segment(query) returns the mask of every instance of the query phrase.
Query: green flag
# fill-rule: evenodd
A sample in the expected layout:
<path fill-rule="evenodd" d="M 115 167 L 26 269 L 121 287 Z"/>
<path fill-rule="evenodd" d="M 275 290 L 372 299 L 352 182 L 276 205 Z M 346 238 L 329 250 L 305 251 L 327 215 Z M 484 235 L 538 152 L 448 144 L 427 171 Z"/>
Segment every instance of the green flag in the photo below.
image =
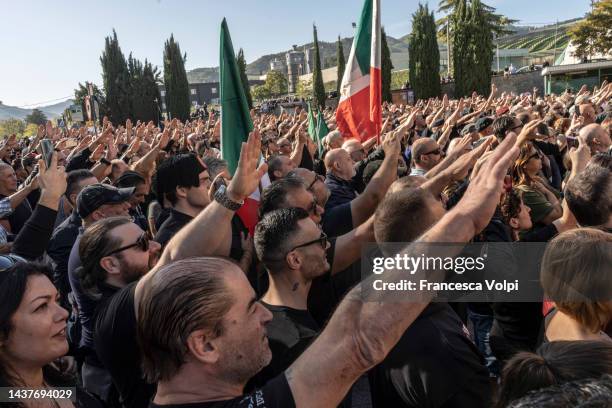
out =
<path fill-rule="evenodd" d="M 323 138 L 329 133 L 329 129 L 326 123 L 322 112 L 319 112 L 317 117 L 316 138 L 317 148 L 318 146 L 319 157 L 322 157 L 324 147 L 323 144 Z"/>
<path fill-rule="evenodd" d="M 313 113 L 312 108 L 310 102 L 308 102 L 308 133 L 313 141 L 317 142 L 316 133 L 316 128 L 317 126 L 315 116 Z"/>
<path fill-rule="evenodd" d="M 249 134 L 253 129 L 253 125 L 249 110 L 247 101 L 241 81 L 239 70 L 237 65 L 233 47 L 225 17 L 221 23 L 220 46 L 220 62 L 219 66 L 220 78 L 221 127 L 221 150 L 222 158 L 227 161 L 230 174 L 235 172 L 240 155 L 241 143 L 246 141 Z"/>

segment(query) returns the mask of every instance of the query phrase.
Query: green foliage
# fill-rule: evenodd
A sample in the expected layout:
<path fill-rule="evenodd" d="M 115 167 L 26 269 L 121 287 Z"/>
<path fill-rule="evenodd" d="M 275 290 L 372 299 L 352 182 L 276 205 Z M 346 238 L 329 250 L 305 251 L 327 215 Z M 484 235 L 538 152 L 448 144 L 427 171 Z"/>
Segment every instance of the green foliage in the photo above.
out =
<path fill-rule="evenodd" d="M 236 60 L 238 67 L 242 84 L 246 97 L 249 109 L 253 108 L 253 104 L 250 86 L 248 82 L 248 78 L 246 72 L 246 62 L 243 49 L 241 48 L 238 53 Z"/>
<path fill-rule="evenodd" d="M 317 31 L 316 26 L 313 25 L 314 51 L 314 56 L 313 85 L 313 93 L 312 93 L 314 109 L 324 109 L 325 107 L 326 94 L 321 71 L 321 64 L 319 46 L 317 36 Z"/>
<path fill-rule="evenodd" d="M 130 74 L 130 80 L 131 94 L 130 92 L 132 110 L 131 114 L 131 118 L 135 120 L 140 120 L 144 122 L 152 121 L 157 122 L 159 118 L 159 102 L 161 98 L 158 85 L 160 75 L 156 67 L 154 67 L 145 59 L 144 65 L 141 61 L 134 58 L 130 52 L 128 60 L 128 70 Z"/>
<path fill-rule="evenodd" d="M 297 97 L 304 99 L 309 99 L 312 95 L 312 77 L 311 77 L 307 80 L 299 80 L 296 89 L 296 93 Z"/>
<path fill-rule="evenodd" d="M 340 88 L 345 69 L 345 58 L 342 43 L 340 36 L 338 36 L 336 61 L 337 59 L 337 88 L 336 90 L 339 96 L 340 94 Z"/>
<path fill-rule="evenodd" d="M 473 90 L 482 95 L 488 94 L 491 84 L 491 63 L 493 56 L 493 28 L 490 23 L 486 10 L 480 0 L 472 0 L 471 9 L 473 36 L 473 41 L 471 45 L 474 60 L 473 69 L 470 74 L 473 76 Z"/>
<path fill-rule="evenodd" d="M 184 121 L 189 119 L 190 111 L 189 89 L 185 67 L 186 54 L 182 54 L 178 42 L 175 41 L 173 35 L 165 42 L 163 55 L 164 65 L 164 70 L 165 100 L 167 112 L 171 115 L 172 118 L 177 118 Z"/>
<path fill-rule="evenodd" d="M 258 85 L 253 87 L 252 91 L 252 95 L 255 100 L 260 101 L 270 98 L 272 96 L 269 88 L 264 84 L 265 85 Z"/>
<path fill-rule="evenodd" d="M 23 132 L 23 136 L 25 137 L 29 137 L 36 136 L 38 131 L 38 127 L 39 125 L 33 123 L 29 123 Z"/>
<path fill-rule="evenodd" d="M 283 95 L 287 94 L 288 90 L 288 86 L 287 79 L 283 73 L 278 71 L 271 71 L 267 73 L 266 79 L 265 86 L 269 91 L 272 96 L 276 96 Z"/>
<path fill-rule="evenodd" d="M 23 121 L 15 118 L 11 118 L 6 120 L 0 121 L 0 137 L 8 136 L 15 134 L 20 137 L 24 132 L 26 128 L 26 123 Z"/>
<path fill-rule="evenodd" d="M 391 89 L 391 73 L 393 66 L 391 59 L 389 48 L 387 42 L 387 37 L 384 28 L 381 31 L 381 73 L 382 81 L 381 79 L 382 93 L 382 102 L 392 102 Z"/>
<path fill-rule="evenodd" d="M 586 14 L 586 18 L 571 29 L 570 34 L 572 40 L 576 46 L 576 55 L 580 58 L 587 58 L 597 53 L 606 54 L 612 52 L 612 0 L 601 0 L 595 4 L 592 12 Z"/>
<path fill-rule="evenodd" d="M 409 74 L 408 70 L 402 70 L 400 71 L 396 71 L 392 72 L 391 77 L 391 90 L 393 90 L 402 89 L 403 87 L 409 79 Z"/>
<path fill-rule="evenodd" d="M 469 5 L 466 0 L 460 0 L 453 14 L 453 64 L 455 83 L 455 95 L 459 97 L 469 95 L 474 91 L 487 95 L 490 85 L 491 79 L 491 63 L 493 55 L 492 27 L 486 6 L 478 0 L 472 0 Z"/>
<path fill-rule="evenodd" d="M 47 119 L 46 115 L 40 110 L 36 108 L 34 108 L 30 114 L 26 116 L 25 121 L 26 123 L 31 124 L 39 125 L 43 124 L 44 125 L 46 123 Z"/>
<path fill-rule="evenodd" d="M 440 57 L 437 41 L 434 14 L 430 12 L 427 5 L 419 4 L 418 10 L 413 14 L 412 27 L 409 44 L 409 75 L 411 79 L 411 84 L 415 94 L 415 98 L 422 99 L 440 96 L 440 90 L 439 63 Z"/>
<path fill-rule="evenodd" d="M 495 13 L 495 8 L 481 2 L 483 12 L 486 14 L 486 18 L 489 26 L 491 26 L 496 37 L 512 34 L 513 32 L 509 26 L 516 23 L 520 20 L 510 19 L 500 14 Z M 452 32 L 453 26 L 453 20 L 452 16 L 463 0 L 440 0 L 438 8 L 438 13 L 449 13 L 435 22 L 438 27 L 438 35 L 441 40 L 447 41 L 447 26 L 450 24 L 449 28 Z"/>
<path fill-rule="evenodd" d="M 130 99 L 130 88 L 129 73 L 126 61 L 119 45 L 116 32 L 113 29 L 113 35 L 105 38 L 105 47 L 100 60 L 102 68 L 103 85 L 106 97 L 106 103 L 107 111 L 110 121 L 115 124 L 125 123 L 131 112 Z M 100 112 L 101 117 L 103 112 Z"/>

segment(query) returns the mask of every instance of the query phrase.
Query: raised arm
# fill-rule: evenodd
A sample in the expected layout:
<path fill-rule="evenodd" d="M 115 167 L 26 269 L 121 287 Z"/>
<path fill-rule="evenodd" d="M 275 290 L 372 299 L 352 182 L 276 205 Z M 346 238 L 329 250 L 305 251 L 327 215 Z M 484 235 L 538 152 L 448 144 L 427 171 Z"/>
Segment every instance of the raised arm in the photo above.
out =
<path fill-rule="evenodd" d="M 351 201 L 351 213 L 354 226 L 360 225 L 371 217 L 379 203 L 382 200 L 390 186 L 397 177 L 397 169 L 400 152 L 400 132 L 389 133 L 383 142 L 382 147 L 385 153 L 385 157 L 381 165 L 364 190 L 361 194 Z"/>
<path fill-rule="evenodd" d="M 317 406 L 334 406 L 338 404 L 354 382 L 366 371 L 382 361 L 401 336 L 427 305 L 433 293 L 422 292 L 414 301 L 394 301 L 386 291 L 371 293 L 366 300 L 363 296 L 372 285 L 369 278 L 348 293 L 321 334 L 315 341 L 292 365 L 285 373 L 295 399 L 302 407 Z M 513 146 L 516 135 L 511 135 L 504 140 L 483 166 L 483 170 L 474 179 L 462 200 L 414 244 L 407 247 L 401 254 L 420 256 L 424 246 L 420 243 L 439 242 L 466 243 L 487 225 L 494 212 L 500 197 L 504 177 L 511 162 L 518 153 L 518 148 Z M 397 283 L 406 275 L 406 271 L 390 270 L 376 277 L 386 283 Z M 429 281 L 442 278 L 434 274 L 428 274 Z M 426 271 L 416 271 L 424 275 Z"/>

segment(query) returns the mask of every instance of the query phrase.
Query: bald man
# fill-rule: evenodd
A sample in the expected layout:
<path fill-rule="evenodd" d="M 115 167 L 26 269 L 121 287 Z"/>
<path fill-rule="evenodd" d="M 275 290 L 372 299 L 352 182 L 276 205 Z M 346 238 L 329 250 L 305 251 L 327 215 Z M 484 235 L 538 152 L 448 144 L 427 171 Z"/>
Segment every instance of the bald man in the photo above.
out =
<path fill-rule="evenodd" d="M 434 167 L 442 160 L 442 152 L 437 142 L 430 138 L 422 138 L 415 141 L 412 146 L 412 153 L 413 167 L 410 174 L 412 176 L 423 176 Z"/>
<path fill-rule="evenodd" d="M 580 130 L 579 137 L 589 146 L 592 155 L 599 153 L 608 153 L 612 143 L 609 132 L 600 125 L 596 124 L 592 124 L 585 126 Z"/>

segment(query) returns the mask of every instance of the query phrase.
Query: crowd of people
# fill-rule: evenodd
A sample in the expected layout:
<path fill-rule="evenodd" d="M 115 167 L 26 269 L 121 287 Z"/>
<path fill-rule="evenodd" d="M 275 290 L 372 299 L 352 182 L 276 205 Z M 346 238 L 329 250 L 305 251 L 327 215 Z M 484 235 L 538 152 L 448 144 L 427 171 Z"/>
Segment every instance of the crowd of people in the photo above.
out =
<path fill-rule="evenodd" d="M 31 388 L 76 387 L 76 400 L 15 401 L 11 406 L 77 407 L 351 407 L 356 393 L 365 391 L 372 407 L 602 407 L 612 405 L 612 84 L 604 83 L 596 89 L 553 95 L 499 93 L 493 85 L 489 95 L 421 100 L 410 106 L 384 103 L 381 135 L 361 141 L 337 130 L 334 109 L 322 112 L 330 132 L 320 141 L 308 134 L 308 113 L 301 109 L 276 115 L 265 110 L 251 112 L 254 129 L 242 145 L 236 169 L 221 157 L 221 123 L 215 112 L 186 121 L 113 124 L 105 118 L 96 128 L 61 129 L 48 122 L 32 139 L 5 135 L 0 151 L 0 387 Z M 547 242 L 540 269 L 541 300 L 530 302 L 432 303 L 435 293 L 423 292 L 418 301 L 397 302 L 387 291 L 363 296 L 373 277 L 361 268 L 362 249 L 369 243 L 402 243 L 401 254 L 413 255 L 422 243 Z M 258 217 L 254 221 L 240 212 L 258 191 Z M 391 270 L 375 277 L 389 284 L 403 279 L 407 271 Z M 42 158 L 39 147 L 46 138 L 56 147 L 49 164 Z M 435 282 L 446 278 L 435 271 L 419 271 Z"/>

